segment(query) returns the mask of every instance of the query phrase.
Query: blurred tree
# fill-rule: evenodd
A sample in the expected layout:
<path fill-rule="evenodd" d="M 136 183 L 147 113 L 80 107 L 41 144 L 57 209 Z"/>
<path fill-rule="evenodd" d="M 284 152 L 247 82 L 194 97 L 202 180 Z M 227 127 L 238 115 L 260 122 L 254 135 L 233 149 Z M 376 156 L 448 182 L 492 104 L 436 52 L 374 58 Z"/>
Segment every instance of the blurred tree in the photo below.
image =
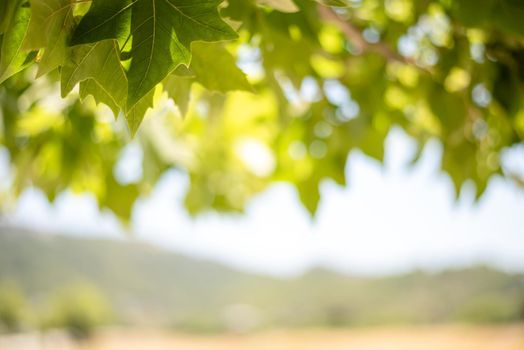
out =
<path fill-rule="evenodd" d="M 92 285 L 85 283 L 81 283 L 64 287 L 58 292 L 50 302 L 49 313 L 44 317 L 43 324 L 44 328 L 62 328 L 68 331 L 75 339 L 82 340 L 89 338 L 96 329 L 106 324 L 110 321 L 112 316 L 110 305 L 101 292 Z"/>
<path fill-rule="evenodd" d="M 481 296 L 472 299 L 458 310 L 458 320 L 473 323 L 494 323 L 515 322 L 519 320 L 519 311 L 515 306 L 515 304 L 507 301 L 507 299 L 497 296 Z"/>
<path fill-rule="evenodd" d="M 418 143 L 419 155 L 429 139 L 438 139 L 443 146 L 442 169 L 450 175 L 458 196 L 465 182 L 475 183 L 477 196 L 481 196 L 493 175 L 523 183 L 522 176 L 500 161 L 505 149 L 522 143 L 524 135 L 523 83 L 524 75 L 524 4 L 517 0 L 316 0 L 249 0 L 205 0 L 195 5 L 190 0 L 134 1 L 6 0 L 0 4 L 0 142 L 9 153 L 12 173 L 3 201 L 13 200 L 28 186 L 40 187 L 51 200 L 64 189 L 93 193 L 102 207 L 111 208 L 122 220 L 130 217 L 133 204 L 138 197 L 148 193 L 165 170 L 173 167 L 187 173 L 191 181 L 184 204 L 192 215 L 208 209 L 241 212 L 250 198 L 278 180 L 294 184 L 306 209 L 315 214 L 320 197 L 319 186 L 326 178 L 344 186 L 347 156 L 355 148 L 378 160 L 384 159 L 384 139 L 393 127 L 400 127 Z M 132 179 L 123 178 L 114 170 L 132 137 L 141 148 L 142 166 Z"/>
<path fill-rule="evenodd" d="M 25 299 L 22 293 L 14 284 L 8 283 L 2 283 L 0 286 L 0 331 L 13 332 L 20 331 L 27 322 L 27 311 Z"/>
<path fill-rule="evenodd" d="M 521 303 L 520 310 L 518 316 L 518 320 L 523 321 L 524 319 L 524 299 Z"/>

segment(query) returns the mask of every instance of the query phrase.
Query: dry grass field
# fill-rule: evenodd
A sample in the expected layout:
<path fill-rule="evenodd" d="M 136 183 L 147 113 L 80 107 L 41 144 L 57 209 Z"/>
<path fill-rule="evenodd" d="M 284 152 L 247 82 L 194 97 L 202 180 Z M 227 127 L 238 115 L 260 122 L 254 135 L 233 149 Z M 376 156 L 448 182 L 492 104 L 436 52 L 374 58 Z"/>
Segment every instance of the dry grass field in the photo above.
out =
<path fill-rule="evenodd" d="M 338 350 L 356 349 L 361 350 L 524 350 L 524 325 L 518 326 L 490 327 L 445 326 L 431 327 L 365 329 L 341 331 L 278 331 L 248 335 L 227 335 L 205 336 L 171 335 L 163 333 L 149 332 L 137 332 L 129 333 L 109 332 L 98 336 L 91 345 L 93 350 L 165 350 L 169 349 L 198 350 L 260 350 L 264 349 L 279 350 L 317 350 L 321 349 Z"/>
<path fill-rule="evenodd" d="M 205 336 L 176 334 L 154 331 L 141 331 L 113 330 L 100 333 L 88 343 L 81 345 L 75 345 L 62 336 L 56 334 L 50 337 L 30 336 L 21 336 L 0 338 L 0 350 L 178 350 L 299 350 L 346 350 L 350 349 L 361 350 L 524 350 L 524 325 L 513 325 L 496 327 L 438 326 L 399 328 L 378 328 L 346 330 L 275 331 L 245 335 L 215 335 Z"/>

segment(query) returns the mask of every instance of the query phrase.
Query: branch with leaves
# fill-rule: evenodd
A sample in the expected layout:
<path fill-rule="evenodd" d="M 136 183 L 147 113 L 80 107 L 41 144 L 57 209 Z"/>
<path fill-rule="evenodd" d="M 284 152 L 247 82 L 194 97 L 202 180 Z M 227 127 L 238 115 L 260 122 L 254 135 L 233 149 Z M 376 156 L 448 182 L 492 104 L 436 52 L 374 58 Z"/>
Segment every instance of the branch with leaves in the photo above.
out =
<path fill-rule="evenodd" d="M 321 182 L 330 179 L 344 186 L 347 156 L 356 149 L 380 161 L 384 159 L 384 140 L 392 128 L 401 128 L 417 142 L 420 155 L 427 141 L 435 138 L 443 145 L 442 169 L 451 176 L 457 196 L 466 182 L 474 182 L 479 197 L 494 176 L 516 177 L 504 173 L 501 157 L 506 150 L 522 142 L 524 131 L 523 92 L 524 70 L 524 5 L 510 0 L 415 1 L 283 0 L 3 0 L 0 4 L 0 142 L 10 155 L 12 183 L 0 198 L 16 198 L 28 186 L 40 187 L 51 200 L 65 190 L 93 193 L 102 207 L 108 207 L 125 220 L 130 217 L 135 199 L 148 194 L 167 169 L 176 168 L 188 175 L 190 182 L 185 204 L 192 215 L 207 210 L 242 211 L 249 199 L 277 181 L 287 181 L 296 187 L 302 202 L 312 215 L 318 209 Z M 130 143 L 139 145 L 142 159 L 140 174 L 131 182 L 119 179 L 115 170 Z M 109 109 L 116 118 L 106 117 Z"/>

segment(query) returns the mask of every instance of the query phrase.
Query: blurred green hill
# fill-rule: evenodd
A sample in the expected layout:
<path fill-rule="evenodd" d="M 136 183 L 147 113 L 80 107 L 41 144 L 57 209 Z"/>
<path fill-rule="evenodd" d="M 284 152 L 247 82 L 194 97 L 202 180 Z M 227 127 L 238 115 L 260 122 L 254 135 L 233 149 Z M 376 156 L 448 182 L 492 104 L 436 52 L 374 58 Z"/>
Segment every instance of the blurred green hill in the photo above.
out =
<path fill-rule="evenodd" d="M 110 302 L 116 323 L 126 325 L 175 327 L 179 329 L 194 331 L 248 330 L 270 327 L 327 327 L 460 322 L 485 323 L 514 322 L 524 318 L 524 274 L 507 274 L 488 267 L 480 267 L 431 273 L 419 271 L 396 276 L 378 277 L 357 277 L 318 268 L 293 278 L 277 278 L 242 272 L 216 263 L 183 256 L 146 244 L 127 241 L 77 238 L 56 235 L 40 234 L 0 226 L 0 285 L 16 285 L 25 296 L 35 313 L 42 309 L 63 290 L 80 283 L 96 289 Z"/>

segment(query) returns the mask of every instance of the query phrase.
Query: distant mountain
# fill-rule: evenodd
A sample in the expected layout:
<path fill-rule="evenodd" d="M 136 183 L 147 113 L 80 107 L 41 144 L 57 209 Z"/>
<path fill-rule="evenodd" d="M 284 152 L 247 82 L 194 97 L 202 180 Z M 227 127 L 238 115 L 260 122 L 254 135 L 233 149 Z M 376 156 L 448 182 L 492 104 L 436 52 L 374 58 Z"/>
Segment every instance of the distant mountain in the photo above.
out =
<path fill-rule="evenodd" d="M 238 271 L 216 263 L 182 256 L 147 244 L 122 241 L 71 238 L 64 236 L 38 234 L 0 226 L 0 280 L 18 284 L 36 305 L 44 303 L 52 295 L 67 286 L 79 282 L 88 282 L 100 290 L 110 301 L 119 320 L 123 323 L 173 326 L 195 329 L 222 329 L 239 319 L 252 326 L 307 327 L 363 325 L 402 323 L 428 323 L 458 321 L 485 322 L 506 322 L 518 320 L 524 311 L 524 275 L 506 273 L 485 267 L 445 271 L 433 274 L 422 272 L 379 278 L 353 277 L 323 269 L 315 269 L 299 277 L 287 279 L 272 278 Z"/>

